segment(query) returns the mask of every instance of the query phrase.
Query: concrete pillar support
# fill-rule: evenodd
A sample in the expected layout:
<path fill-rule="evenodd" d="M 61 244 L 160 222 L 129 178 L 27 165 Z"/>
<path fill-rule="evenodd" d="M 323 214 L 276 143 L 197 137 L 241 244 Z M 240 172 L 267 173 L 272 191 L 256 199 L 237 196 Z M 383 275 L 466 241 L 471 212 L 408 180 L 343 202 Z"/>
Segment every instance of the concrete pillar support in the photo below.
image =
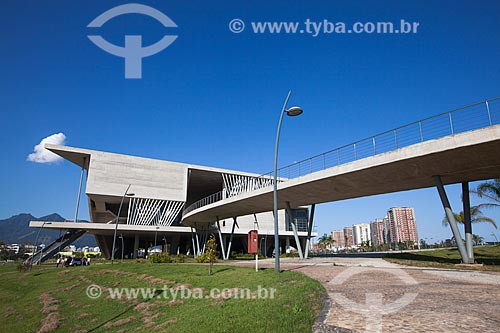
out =
<path fill-rule="evenodd" d="M 231 233 L 227 250 L 226 258 L 230 258 L 230 254 L 232 243 L 232 241 L 236 224 L 237 224 L 237 218 L 235 217 L 234 216 L 233 221 L 232 229 Z"/>
<path fill-rule="evenodd" d="M 138 234 L 135 234 L 134 240 L 134 244 L 133 255 L 134 259 L 137 259 L 138 257 L 139 241 L 140 241 L 139 236 Z"/>
<path fill-rule="evenodd" d="M 471 217 L 470 204 L 470 199 L 469 186 L 468 182 L 462 182 L 462 202 L 463 200 L 464 225 L 465 233 L 466 249 L 468 257 L 468 263 L 473 264 L 474 262 L 474 253 L 473 246 Z"/>
<path fill-rule="evenodd" d="M 469 263 L 469 258 L 466 250 L 459 230 L 445 190 L 440 176 L 434 176 L 434 178 L 443 207 L 451 229 L 456 241 L 459 252 L 463 263 Z"/>
<path fill-rule="evenodd" d="M 225 248 L 224 240 L 223 240 L 218 217 L 217 218 L 217 227 L 218 235 L 220 243 L 221 249 L 221 253 L 224 261 L 228 259 L 226 255 Z"/>
<path fill-rule="evenodd" d="M 314 220 L 315 204 L 312 204 L 311 207 L 310 215 L 308 223 L 308 234 L 304 251 L 304 258 L 306 259 L 308 258 L 310 243 L 311 236 Z"/>
<path fill-rule="evenodd" d="M 292 228 L 297 249 L 299 256 L 300 259 L 304 259 L 302 248 L 299 237 L 298 236 L 298 232 L 295 219 L 294 220 L 291 211 L 290 203 L 288 201 L 287 203 L 287 207 L 286 212 L 290 221 Z M 289 244 L 286 245 L 289 246 Z"/>

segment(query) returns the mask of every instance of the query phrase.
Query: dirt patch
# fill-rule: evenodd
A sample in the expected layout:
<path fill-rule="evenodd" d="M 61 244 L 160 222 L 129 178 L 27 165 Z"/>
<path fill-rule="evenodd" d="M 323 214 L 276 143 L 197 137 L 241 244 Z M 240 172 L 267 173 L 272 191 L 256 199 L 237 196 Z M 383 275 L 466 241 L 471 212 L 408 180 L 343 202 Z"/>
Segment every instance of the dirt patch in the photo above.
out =
<path fill-rule="evenodd" d="M 75 288 L 76 287 L 80 286 L 80 283 L 75 283 L 77 284 L 74 284 L 70 286 L 63 288 L 62 291 L 69 291 Z"/>
<path fill-rule="evenodd" d="M 59 327 L 61 322 L 60 319 L 58 312 L 54 312 L 49 314 L 43 319 L 42 320 L 42 325 L 38 331 L 36 332 L 39 333 L 50 332 L 55 330 Z"/>
<path fill-rule="evenodd" d="M 57 311 L 59 302 L 55 299 L 48 293 L 45 293 L 41 295 L 39 299 L 41 304 L 42 304 L 42 314 L 48 314 L 51 312 Z"/>
<path fill-rule="evenodd" d="M 189 284 L 178 284 L 180 285 L 176 285 L 173 289 L 174 291 L 186 289 L 190 288 L 192 286 Z"/>
<path fill-rule="evenodd" d="M 156 326 L 155 328 L 156 330 L 160 330 L 171 324 L 175 323 L 178 321 L 175 319 L 171 319 L 173 320 L 169 320 L 163 323 Z"/>
<path fill-rule="evenodd" d="M 60 325 L 61 321 L 59 313 L 57 312 L 58 308 L 59 302 L 48 293 L 43 293 L 39 298 L 40 302 L 42 305 L 42 309 L 41 311 L 44 316 L 41 322 L 41 326 L 37 333 L 50 332 L 56 330 Z"/>
<path fill-rule="evenodd" d="M 148 328 L 154 326 L 156 323 L 153 321 L 161 314 L 157 313 L 156 314 L 143 318 L 144 326 Z"/>
<path fill-rule="evenodd" d="M 140 280 L 145 280 L 152 283 L 156 284 L 171 285 L 175 284 L 175 281 L 172 281 L 159 278 L 145 274 L 143 274 L 136 277 Z"/>
<path fill-rule="evenodd" d="M 77 318 L 78 319 L 82 319 L 89 316 L 89 314 L 87 313 L 82 313 L 78 315 Z"/>
<path fill-rule="evenodd" d="M 161 314 L 157 313 L 155 313 L 151 310 L 156 306 L 161 305 L 161 302 L 142 302 L 135 306 L 133 310 L 140 312 L 140 317 L 143 318 L 143 322 L 145 327 L 151 327 L 155 325 L 154 319 L 156 319 Z"/>
<path fill-rule="evenodd" d="M 141 312 L 144 312 L 149 311 L 150 308 L 154 306 L 154 303 L 149 303 L 143 302 L 141 303 L 140 303 L 134 307 L 134 310 Z"/>
<path fill-rule="evenodd" d="M 107 274 L 111 274 L 120 275 L 131 276 L 138 275 L 135 273 L 123 271 L 117 270 L 105 269 L 100 271 L 97 273 L 102 275 Z"/>
<path fill-rule="evenodd" d="M 106 287 L 101 285 L 96 284 L 95 282 L 88 278 L 82 275 L 80 275 L 79 278 L 84 282 L 90 285 L 93 285 L 98 287 L 103 291 L 110 289 Z"/>
<path fill-rule="evenodd" d="M 7 309 L 5 311 L 5 317 L 11 317 L 16 315 L 17 313 L 15 309 L 11 307 L 7 307 Z"/>
<path fill-rule="evenodd" d="M 168 305 L 174 306 L 177 305 L 182 304 L 185 302 L 182 300 L 173 300 L 169 302 L 168 301 Z"/>
<path fill-rule="evenodd" d="M 114 322 L 109 322 L 104 325 L 104 327 L 108 328 L 113 327 L 117 327 L 125 325 L 132 322 L 136 319 L 133 315 L 132 317 L 130 317 L 118 320 Z"/>

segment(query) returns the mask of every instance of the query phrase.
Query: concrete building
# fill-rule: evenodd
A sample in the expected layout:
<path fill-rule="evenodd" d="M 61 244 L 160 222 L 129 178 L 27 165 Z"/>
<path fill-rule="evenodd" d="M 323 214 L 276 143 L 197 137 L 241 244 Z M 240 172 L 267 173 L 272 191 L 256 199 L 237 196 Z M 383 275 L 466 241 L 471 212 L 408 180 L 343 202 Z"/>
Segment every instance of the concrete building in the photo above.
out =
<path fill-rule="evenodd" d="M 353 232 L 353 241 L 354 245 L 359 246 L 363 243 L 365 243 L 369 241 L 371 241 L 370 224 L 355 224 L 352 226 Z"/>
<path fill-rule="evenodd" d="M 334 245 L 335 246 L 339 248 L 344 248 L 345 246 L 344 231 L 342 230 L 335 230 L 331 232 L 331 234 L 332 240 L 335 242 Z"/>
<path fill-rule="evenodd" d="M 389 231 L 388 236 L 390 243 L 396 243 L 413 242 L 414 246 L 418 246 L 419 242 L 418 234 L 414 210 L 412 207 L 393 207 L 389 209 L 387 214 L 388 228 Z"/>
<path fill-rule="evenodd" d="M 353 246 L 353 228 L 351 227 L 345 227 L 343 228 L 344 236 L 344 243 L 346 248 L 349 248 Z"/>
<path fill-rule="evenodd" d="M 374 246 L 379 246 L 386 243 L 386 239 L 385 234 L 386 236 L 385 224 L 384 219 L 376 219 L 371 222 L 370 223 L 371 241 Z"/>
<path fill-rule="evenodd" d="M 214 233 L 219 243 L 219 250 L 225 259 L 232 251 L 247 252 L 247 235 L 250 230 L 257 229 L 259 234 L 259 247 L 263 255 L 272 256 L 274 247 L 274 220 L 272 212 L 268 212 L 215 220 L 211 223 L 183 225 L 182 221 L 183 209 L 211 195 L 227 198 L 237 195 L 246 187 L 256 184 L 272 186 L 272 178 L 251 173 L 125 155 L 64 146 L 46 145 L 47 149 L 80 167 L 82 171 L 79 194 L 84 186 L 88 202 L 91 223 L 73 222 L 55 222 L 45 223 L 44 228 L 67 230 L 67 234 L 43 251 L 47 256 L 64 243 L 63 248 L 85 233 L 90 233 L 95 236 L 99 247 L 105 257 L 111 258 L 116 221 L 118 221 L 115 251 L 115 258 L 120 257 L 123 247 L 124 256 L 129 258 L 138 256 L 139 249 L 149 250 L 157 246 L 172 254 L 180 253 L 197 255 L 202 253 L 205 242 L 210 234 Z M 278 211 L 280 243 L 281 253 L 290 247 L 306 249 L 306 238 L 315 236 L 315 233 L 308 236 L 309 208 L 290 209 L 286 215 L 284 210 Z M 42 227 L 42 222 L 31 221 L 30 227 Z M 297 233 L 292 230 L 296 225 Z"/>

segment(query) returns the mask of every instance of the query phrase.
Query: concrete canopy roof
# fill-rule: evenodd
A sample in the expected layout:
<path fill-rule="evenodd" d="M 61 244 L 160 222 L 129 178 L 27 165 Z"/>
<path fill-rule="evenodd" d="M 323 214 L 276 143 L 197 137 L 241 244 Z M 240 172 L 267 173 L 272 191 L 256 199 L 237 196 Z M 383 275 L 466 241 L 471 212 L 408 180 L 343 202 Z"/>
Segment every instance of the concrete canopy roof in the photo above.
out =
<path fill-rule="evenodd" d="M 75 164 L 88 170 L 86 193 L 93 201 L 103 201 L 111 203 L 119 203 L 120 199 L 128 185 L 131 184 L 131 191 L 138 198 L 180 201 L 190 203 L 210 194 L 221 190 L 223 186 L 222 174 L 226 174 L 255 177 L 260 176 L 258 174 L 218 168 L 140 157 L 71 147 L 46 144 L 45 148 Z"/>
<path fill-rule="evenodd" d="M 194 169 L 208 172 L 223 173 L 234 174 L 253 177 L 260 176 L 260 174 L 242 171 L 232 170 L 214 167 L 204 166 L 193 164 L 154 159 L 150 158 L 120 154 L 87 149 L 49 144 L 45 144 L 45 148 L 71 162 L 81 167 L 83 166 L 83 159 L 86 157 L 90 157 L 94 154 L 107 155 L 117 155 L 132 159 L 138 159 L 154 161 L 162 161 L 185 166 L 190 169 Z M 84 167 L 88 168 L 88 164 Z"/>

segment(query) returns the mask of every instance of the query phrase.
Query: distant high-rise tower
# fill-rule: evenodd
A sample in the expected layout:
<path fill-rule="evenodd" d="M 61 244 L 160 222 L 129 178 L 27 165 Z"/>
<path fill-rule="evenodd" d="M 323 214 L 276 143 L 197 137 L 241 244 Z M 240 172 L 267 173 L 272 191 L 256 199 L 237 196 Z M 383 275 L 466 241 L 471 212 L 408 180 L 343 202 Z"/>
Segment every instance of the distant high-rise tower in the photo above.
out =
<path fill-rule="evenodd" d="M 387 217 L 389 233 L 388 236 L 390 243 L 410 242 L 414 242 L 415 245 L 418 245 L 419 241 L 414 210 L 412 207 L 393 207 L 388 210 Z"/>
<path fill-rule="evenodd" d="M 335 230 L 331 232 L 331 236 L 334 241 L 335 241 L 334 246 L 343 248 L 344 247 L 345 247 L 344 231 L 342 230 Z"/>
<path fill-rule="evenodd" d="M 370 224 L 354 224 L 353 227 L 353 232 L 354 244 L 356 245 L 360 245 L 369 241 L 371 241 L 370 226 Z"/>
<path fill-rule="evenodd" d="M 350 248 L 348 247 L 352 247 L 353 243 L 353 228 L 351 227 L 344 227 L 343 231 L 344 233 L 345 247 Z"/>
<path fill-rule="evenodd" d="M 374 246 L 379 246 L 386 243 L 385 234 L 385 227 L 384 220 L 382 219 L 376 219 L 370 223 L 371 241 Z"/>

